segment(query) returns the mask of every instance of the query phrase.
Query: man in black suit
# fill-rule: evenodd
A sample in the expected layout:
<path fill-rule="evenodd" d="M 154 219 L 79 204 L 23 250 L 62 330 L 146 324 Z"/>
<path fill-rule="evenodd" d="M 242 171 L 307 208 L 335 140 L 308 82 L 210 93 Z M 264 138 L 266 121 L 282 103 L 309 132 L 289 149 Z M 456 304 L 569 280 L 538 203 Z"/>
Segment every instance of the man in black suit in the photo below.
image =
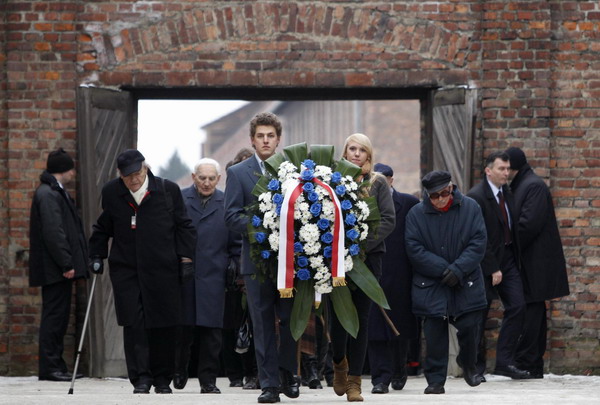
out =
<path fill-rule="evenodd" d="M 247 292 L 248 306 L 253 324 L 253 332 L 259 379 L 262 392 L 258 399 L 258 403 L 272 403 L 279 402 L 280 387 L 282 393 L 291 398 L 299 397 L 299 386 L 293 374 L 297 368 L 296 345 L 290 330 L 290 319 L 293 299 L 281 299 L 272 277 L 266 277 L 262 283 L 256 275 L 256 269 L 250 257 L 250 244 L 247 231 L 248 218 L 245 207 L 257 200 L 252 191 L 261 174 L 265 174 L 264 161 L 273 155 L 280 141 L 282 130 L 282 126 L 277 115 L 270 113 L 259 113 L 250 123 L 250 140 L 255 151 L 255 155 L 231 167 L 227 171 L 225 198 L 225 221 L 231 231 L 243 234 L 241 271 Z M 276 314 L 279 320 L 279 340 L 276 334 Z"/>
<path fill-rule="evenodd" d="M 516 234 L 513 200 L 507 186 L 510 165 L 508 155 L 503 152 L 496 152 L 489 155 L 486 161 L 484 180 L 472 188 L 467 195 L 477 201 L 482 210 L 487 232 L 487 246 L 484 258 L 481 264 L 486 284 L 486 294 L 488 302 L 488 310 L 497 291 L 504 307 L 504 315 L 497 342 L 495 374 L 506 376 L 516 379 L 526 379 L 531 377 L 528 372 L 517 368 L 515 361 L 515 353 L 519 337 L 522 332 L 525 313 L 525 302 L 519 266 L 518 251 L 518 242 Z M 478 354 L 478 370 L 482 375 L 485 371 L 485 348 Z M 488 311 L 485 311 L 481 322 L 480 335 L 483 340 Z"/>

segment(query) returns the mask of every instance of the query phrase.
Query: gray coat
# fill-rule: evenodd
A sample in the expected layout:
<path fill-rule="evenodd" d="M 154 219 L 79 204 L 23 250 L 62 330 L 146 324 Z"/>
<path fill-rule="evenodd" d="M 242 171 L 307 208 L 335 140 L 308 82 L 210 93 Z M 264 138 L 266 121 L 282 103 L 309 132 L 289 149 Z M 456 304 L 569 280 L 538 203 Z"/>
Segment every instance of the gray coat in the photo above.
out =
<path fill-rule="evenodd" d="M 443 213 L 436 210 L 428 198 L 412 208 L 406 217 L 406 245 L 407 253 L 412 263 L 414 272 L 412 286 L 413 313 L 418 316 L 439 317 L 450 316 L 457 317 L 465 313 L 485 308 L 487 304 L 483 279 L 480 263 L 484 256 L 487 241 L 486 230 L 479 205 L 472 199 L 462 195 L 456 187 L 453 192 L 454 200 L 448 212 Z M 441 283 L 442 273 L 448 268 L 459 278 L 459 284 L 452 288 Z"/>
<path fill-rule="evenodd" d="M 195 279 L 183 285 L 183 324 L 219 328 L 223 327 L 223 322 L 225 299 L 225 282 L 227 269 L 230 258 L 240 255 L 241 243 L 241 235 L 231 232 L 226 226 L 224 216 L 224 192 L 216 190 L 204 207 L 195 185 L 181 191 L 182 193 L 188 214 L 197 233 L 198 237 L 195 249 Z"/>

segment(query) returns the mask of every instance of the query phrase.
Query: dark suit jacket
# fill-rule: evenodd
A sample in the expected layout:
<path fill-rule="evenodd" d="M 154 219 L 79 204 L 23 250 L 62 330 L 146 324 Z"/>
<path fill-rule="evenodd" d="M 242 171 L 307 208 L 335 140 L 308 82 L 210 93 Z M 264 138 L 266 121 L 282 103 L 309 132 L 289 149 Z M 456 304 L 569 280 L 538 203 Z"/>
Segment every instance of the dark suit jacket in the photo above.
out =
<path fill-rule="evenodd" d="M 502 269 L 502 258 L 505 251 L 504 234 L 504 219 L 500 207 L 486 178 L 476 185 L 469 191 L 467 195 L 475 200 L 481 208 L 487 232 L 487 246 L 484 258 L 481 265 L 486 284 L 486 291 L 488 298 L 495 297 L 495 293 L 492 288 L 491 281 L 491 274 Z M 502 190 L 512 223 L 511 233 L 513 242 L 512 248 L 518 268 L 519 266 L 517 226 L 518 222 L 514 205 L 514 199 L 507 186 L 505 185 Z"/>

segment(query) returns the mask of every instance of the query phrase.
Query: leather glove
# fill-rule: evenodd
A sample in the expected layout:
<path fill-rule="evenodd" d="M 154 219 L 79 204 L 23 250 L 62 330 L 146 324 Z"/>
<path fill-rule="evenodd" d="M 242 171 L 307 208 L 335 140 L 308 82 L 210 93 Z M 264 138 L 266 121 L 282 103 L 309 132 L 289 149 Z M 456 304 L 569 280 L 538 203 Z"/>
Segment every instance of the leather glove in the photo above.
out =
<path fill-rule="evenodd" d="M 185 283 L 189 281 L 193 280 L 195 271 L 193 262 L 191 261 L 186 261 L 184 262 L 180 262 L 179 265 L 180 279 L 181 283 Z"/>
<path fill-rule="evenodd" d="M 229 263 L 226 272 L 226 289 L 229 291 L 235 291 L 239 289 L 236 281 L 239 275 L 239 256 L 234 256 L 229 259 Z"/>
<path fill-rule="evenodd" d="M 92 258 L 89 264 L 89 268 L 92 273 L 95 274 L 103 274 L 103 261 L 104 260 L 99 257 L 96 257 Z"/>
<path fill-rule="evenodd" d="M 457 285 L 459 281 L 457 276 L 449 269 L 446 269 L 442 274 L 442 278 L 441 282 L 446 285 L 450 287 L 453 287 Z"/>

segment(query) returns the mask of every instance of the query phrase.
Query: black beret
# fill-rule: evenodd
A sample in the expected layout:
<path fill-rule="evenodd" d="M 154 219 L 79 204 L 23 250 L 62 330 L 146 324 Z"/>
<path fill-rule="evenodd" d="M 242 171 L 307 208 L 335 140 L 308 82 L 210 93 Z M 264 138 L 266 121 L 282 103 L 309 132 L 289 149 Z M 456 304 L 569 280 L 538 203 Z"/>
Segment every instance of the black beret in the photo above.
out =
<path fill-rule="evenodd" d="M 142 163 L 145 159 L 143 155 L 139 151 L 135 149 L 128 149 L 123 152 L 118 156 L 117 161 L 117 165 L 120 172 L 122 176 L 127 176 L 138 171 L 142 168 Z"/>
<path fill-rule="evenodd" d="M 451 176 L 449 172 L 445 171 L 432 171 L 425 175 L 422 180 L 422 184 L 423 186 L 429 194 L 436 192 L 448 186 L 451 180 Z"/>
<path fill-rule="evenodd" d="M 46 170 L 50 173 L 63 173 L 69 171 L 75 167 L 73 159 L 69 155 L 62 147 L 56 150 L 49 153 L 47 160 L 47 165 Z"/>
<path fill-rule="evenodd" d="M 520 148 L 516 147 L 510 147 L 505 151 L 508 155 L 510 160 L 510 168 L 514 170 L 520 170 L 528 162 L 524 153 Z"/>
<path fill-rule="evenodd" d="M 387 177 L 393 177 L 394 173 L 393 174 L 393 169 L 389 166 L 382 163 L 376 163 L 374 167 L 374 172 L 378 172 Z"/>

